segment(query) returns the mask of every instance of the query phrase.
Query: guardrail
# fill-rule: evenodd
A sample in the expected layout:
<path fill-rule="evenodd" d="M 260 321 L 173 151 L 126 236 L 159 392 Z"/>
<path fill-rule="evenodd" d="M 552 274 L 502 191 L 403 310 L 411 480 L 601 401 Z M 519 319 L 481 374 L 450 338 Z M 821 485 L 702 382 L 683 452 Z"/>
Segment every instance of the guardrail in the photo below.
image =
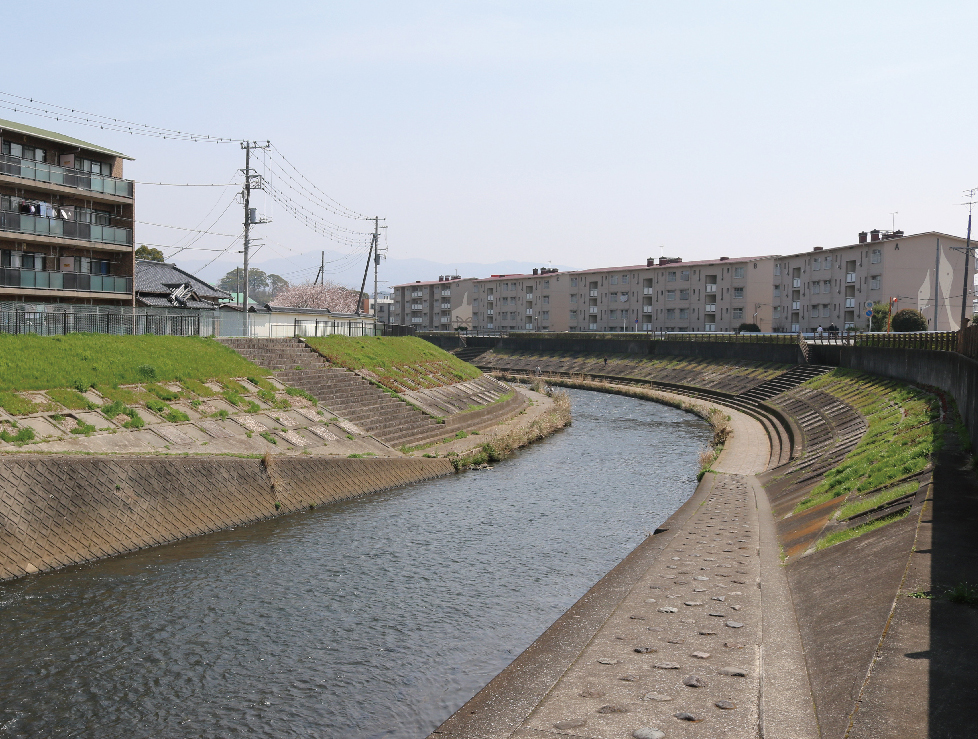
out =
<path fill-rule="evenodd" d="M 126 335 L 154 335 L 195 336 L 200 335 L 200 318 L 199 314 L 177 315 L 102 313 L 2 311 L 0 315 L 0 333 L 11 334 L 32 334 L 45 336 L 84 333 Z"/>

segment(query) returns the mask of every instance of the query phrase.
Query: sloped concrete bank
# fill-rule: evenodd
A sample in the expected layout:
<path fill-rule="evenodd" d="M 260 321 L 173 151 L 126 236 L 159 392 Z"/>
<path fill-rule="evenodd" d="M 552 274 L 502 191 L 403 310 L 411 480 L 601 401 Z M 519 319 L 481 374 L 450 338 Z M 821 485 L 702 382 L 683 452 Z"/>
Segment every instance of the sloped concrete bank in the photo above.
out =
<path fill-rule="evenodd" d="M 155 457 L 72 457 L 52 455 L 11 456 L 0 457 L 0 581 L 120 554 L 303 510 L 312 506 L 361 496 L 454 473 L 453 465 L 446 459 L 388 458 L 372 459 L 270 457 L 255 459 L 225 457 L 170 459 Z"/>

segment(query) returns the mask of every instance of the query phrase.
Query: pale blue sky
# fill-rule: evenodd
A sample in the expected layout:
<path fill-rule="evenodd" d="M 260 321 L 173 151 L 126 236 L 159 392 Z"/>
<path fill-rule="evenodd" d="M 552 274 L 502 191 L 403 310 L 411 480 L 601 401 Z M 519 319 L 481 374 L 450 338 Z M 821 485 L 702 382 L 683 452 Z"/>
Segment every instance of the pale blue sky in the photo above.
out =
<path fill-rule="evenodd" d="M 586 267 L 639 263 L 661 251 L 688 259 L 787 252 L 853 242 L 859 229 L 888 228 L 895 210 L 897 228 L 964 233 L 963 188 L 978 186 L 974 38 L 978 25 L 978 3 L 970 2 L 329 2 L 286 2 L 48 3 L 43 10 L 57 32 L 7 27 L 4 47 L 9 69 L 0 90 L 135 121 L 202 133 L 271 140 L 308 176 L 337 200 L 361 212 L 388 217 L 391 256 L 478 263 L 512 259 Z M 58 123 L 2 108 L 0 116 L 57 130 L 130 153 L 127 175 L 135 179 L 171 182 L 224 182 L 243 162 L 237 147 L 162 141 Z M 194 227 L 216 203 L 220 189 L 140 188 L 138 220 Z M 335 247 L 269 207 L 275 223 L 261 228 L 273 241 L 255 260 L 288 255 L 298 272 L 313 261 L 296 255 Z M 141 225 L 137 241 L 171 245 L 180 233 Z M 242 217 L 235 206 L 213 230 L 235 233 Z M 183 252 L 177 262 L 196 263 L 212 254 Z M 223 248 L 229 240 L 211 236 L 197 245 Z M 357 282 L 355 267 L 340 279 Z M 218 266 L 234 266 L 233 251 Z"/>

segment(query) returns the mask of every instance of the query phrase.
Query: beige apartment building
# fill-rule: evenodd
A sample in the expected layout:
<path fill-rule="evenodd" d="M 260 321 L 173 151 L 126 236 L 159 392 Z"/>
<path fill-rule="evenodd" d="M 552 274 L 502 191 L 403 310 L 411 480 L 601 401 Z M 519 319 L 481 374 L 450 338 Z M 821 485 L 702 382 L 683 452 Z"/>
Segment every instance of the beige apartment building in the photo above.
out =
<path fill-rule="evenodd" d="M 472 328 L 472 291 L 474 282 L 471 278 L 463 279 L 458 276 L 440 276 L 437 281 L 419 281 L 397 285 L 392 288 L 393 300 L 389 309 L 391 323 L 412 326 L 421 331 L 451 331 L 461 328 L 468 329 Z"/>
<path fill-rule="evenodd" d="M 0 119 L 0 302 L 60 303 L 133 306 L 134 302 L 133 282 L 134 266 L 133 230 L 134 182 L 122 178 L 124 154 L 50 131 Z"/>
<path fill-rule="evenodd" d="M 395 288 L 394 321 L 415 326 L 422 330 L 453 330 L 460 327 L 491 331 L 701 332 L 733 332 L 743 323 L 755 323 L 765 332 L 808 332 L 834 324 L 841 329 L 868 330 L 870 306 L 896 298 L 894 309 L 917 308 L 927 317 L 930 330 L 956 330 L 959 324 L 964 286 L 964 239 L 936 232 L 906 235 L 901 232 L 860 232 L 857 243 L 833 248 L 817 248 L 789 255 L 773 255 L 684 262 L 679 258 L 648 259 L 645 265 L 568 271 L 537 269 L 531 274 L 495 275 L 489 278 L 410 283 Z M 972 262 L 966 284 L 972 285 L 975 270 Z M 973 315 L 970 300 L 966 315 Z"/>

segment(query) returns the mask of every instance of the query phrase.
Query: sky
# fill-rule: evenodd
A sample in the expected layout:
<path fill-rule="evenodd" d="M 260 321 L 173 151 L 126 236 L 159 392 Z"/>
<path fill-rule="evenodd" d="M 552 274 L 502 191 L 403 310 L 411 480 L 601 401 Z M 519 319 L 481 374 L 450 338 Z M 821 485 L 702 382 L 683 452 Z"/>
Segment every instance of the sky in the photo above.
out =
<path fill-rule="evenodd" d="M 638 264 L 663 254 L 688 260 L 781 253 L 854 243 L 858 231 L 895 226 L 910 233 L 933 230 L 964 236 L 967 218 L 963 190 L 978 186 L 976 68 L 971 37 L 978 26 L 978 2 L 574 2 L 457 2 L 175 2 L 162 4 L 122 2 L 48 3 L 44 11 L 62 30 L 40 45 L 39 31 L 6 34 L 5 57 L 27 61 L 0 84 L 0 92 L 153 126 L 223 137 L 268 140 L 317 189 L 355 213 L 386 218 L 383 239 L 391 259 L 421 259 L 438 264 L 516 262 L 581 268 Z M 166 256 L 212 280 L 240 263 L 241 209 L 233 186 L 186 188 L 140 184 L 138 188 L 136 242 L 162 245 Z M 239 145 L 165 140 L 55 121 L 10 106 L 12 98 L 0 96 L 0 116 L 74 136 L 127 153 L 126 176 L 140 183 L 240 184 L 244 157 Z M 335 254 L 327 278 L 358 285 L 365 248 L 335 243 L 298 222 L 280 203 L 259 192 L 254 203 L 270 222 L 253 229 L 264 240 L 252 263 L 270 260 L 293 282 L 314 278 L 321 249 Z M 307 202 L 316 216 L 358 233 L 373 222 L 341 218 Z M 188 251 L 176 251 L 190 232 L 148 224 L 209 230 Z M 272 185 L 287 193 L 288 180 L 272 177 Z"/>

